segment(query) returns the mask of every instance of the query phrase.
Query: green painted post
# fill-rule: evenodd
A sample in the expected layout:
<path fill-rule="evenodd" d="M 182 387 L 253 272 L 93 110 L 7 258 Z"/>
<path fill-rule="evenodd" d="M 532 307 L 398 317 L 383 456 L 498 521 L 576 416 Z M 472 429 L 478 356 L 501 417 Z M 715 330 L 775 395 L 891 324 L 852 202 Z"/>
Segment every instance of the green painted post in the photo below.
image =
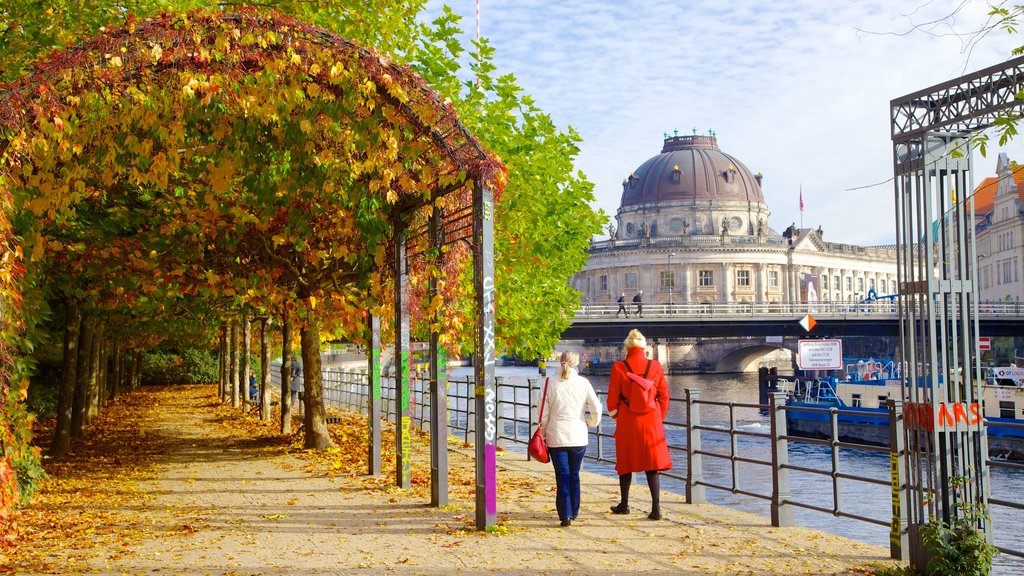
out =
<path fill-rule="evenodd" d="M 370 315 L 368 319 L 370 328 L 370 339 L 368 353 L 368 422 L 370 439 L 368 447 L 369 451 L 368 474 L 372 476 L 378 476 L 382 473 L 381 452 L 381 351 L 380 317 Z"/>
<path fill-rule="evenodd" d="M 395 275 L 396 279 L 395 302 L 395 349 L 396 415 L 396 485 L 404 490 L 411 487 L 411 459 L 410 375 L 409 371 L 410 355 L 409 320 L 406 310 L 409 290 L 406 261 L 405 230 L 400 218 L 395 224 Z"/>

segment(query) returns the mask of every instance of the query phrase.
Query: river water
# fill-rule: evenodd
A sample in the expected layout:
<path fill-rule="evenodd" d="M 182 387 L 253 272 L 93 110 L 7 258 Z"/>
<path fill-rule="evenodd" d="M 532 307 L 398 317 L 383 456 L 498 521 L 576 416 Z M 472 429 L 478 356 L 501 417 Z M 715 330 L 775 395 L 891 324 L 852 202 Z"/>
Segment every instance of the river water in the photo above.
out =
<path fill-rule="evenodd" d="M 840 510 L 888 523 L 890 516 L 889 459 L 887 454 L 855 450 L 842 449 L 839 461 L 840 471 L 885 481 L 885 486 L 850 480 L 839 480 Z M 730 374 L 726 375 L 676 375 L 668 377 L 672 399 L 682 398 L 686 388 L 701 390 L 701 400 L 756 404 L 758 400 L 757 374 Z M 888 547 L 888 527 L 797 507 L 794 513 L 797 524 L 870 543 Z M 833 506 L 833 488 L 830 476 L 791 471 L 790 480 L 794 500 L 811 504 L 831 510 Z M 1024 551 L 1024 531 L 1019 529 L 1024 514 L 1011 508 L 993 506 L 989 512 L 994 525 L 995 544 Z M 829 447 L 792 441 L 789 445 L 789 464 L 819 470 L 829 470 L 831 466 L 831 451 Z M 770 466 L 738 462 L 736 475 L 738 488 L 744 491 L 767 496 L 771 494 L 772 481 Z M 770 516 L 769 500 L 706 487 L 706 497 L 709 502 L 765 516 Z M 1020 502 L 1024 496 L 1024 473 L 993 468 L 991 472 L 991 492 L 993 496 Z M 728 460 L 704 456 L 704 481 L 718 485 L 732 486 L 733 473 Z M 770 430 L 768 417 L 751 408 L 735 408 L 738 429 L 766 433 Z M 758 461 L 770 461 L 770 448 L 766 439 L 737 437 L 739 455 Z M 728 455 L 731 441 L 727 434 L 704 431 L 702 435 L 703 450 Z M 996 558 L 993 575 L 1024 574 L 1024 559 L 1002 554 Z M 701 416 L 703 424 L 728 425 L 728 409 L 701 405 Z M 673 401 L 666 422 L 686 423 L 684 402 Z M 583 466 L 586 470 L 611 476 L 615 475 L 612 464 L 587 460 Z M 666 426 L 669 444 L 686 446 L 685 428 Z M 507 377 L 536 377 L 536 368 L 500 368 L 498 373 Z M 685 494 L 685 484 L 681 480 L 663 478 L 663 489 Z M 591 376 L 590 380 L 600 395 L 607 389 L 608 376 Z M 685 476 L 685 453 L 674 452 L 675 473 Z M 613 459 L 613 443 L 608 439 L 604 443 L 604 457 Z M 605 417 L 601 431 L 610 434 L 614 428 L 610 418 Z M 647 490 L 641 473 L 634 482 L 634 489 Z M 596 443 L 592 441 L 588 454 L 596 454 Z"/>

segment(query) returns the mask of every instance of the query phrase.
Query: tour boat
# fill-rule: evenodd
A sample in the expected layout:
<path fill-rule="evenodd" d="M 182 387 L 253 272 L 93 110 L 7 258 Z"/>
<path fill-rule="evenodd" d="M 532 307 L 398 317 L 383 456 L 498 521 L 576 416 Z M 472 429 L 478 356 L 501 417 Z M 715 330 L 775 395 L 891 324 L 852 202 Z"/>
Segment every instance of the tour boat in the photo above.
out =
<path fill-rule="evenodd" d="M 889 445 L 887 399 L 900 397 L 903 384 L 899 362 L 862 358 L 846 360 L 844 369 L 837 375 L 788 382 L 784 385 L 789 397 L 787 405 L 791 407 L 827 408 L 834 407 L 843 409 L 837 416 L 839 441 L 878 445 Z M 1024 428 L 1010 427 L 1005 424 L 1024 424 L 1024 368 L 1012 367 L 987 368 L 986 381 L 982 386 L 982 401 L 980 406 L 940 406 L 940 414 L 922 414 L 921 408 L 910 404 L 905 405 L 906 420 L 909 426 L 956 425 L 959 421 L 975 424 L 982 415 L 985 419 L 990 456 L 1024 461 Z M 791 435 L 825 438 L 830 437 L 830 414 L 816 411 L 787 410 L 788 431 Z"/>

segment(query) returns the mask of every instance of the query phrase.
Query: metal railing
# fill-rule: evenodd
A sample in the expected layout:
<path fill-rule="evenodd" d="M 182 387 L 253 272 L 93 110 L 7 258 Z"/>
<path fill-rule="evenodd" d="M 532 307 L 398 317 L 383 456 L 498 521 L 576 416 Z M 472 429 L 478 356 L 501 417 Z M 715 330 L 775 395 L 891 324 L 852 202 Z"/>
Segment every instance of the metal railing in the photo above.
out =
<path fill-rule="evenodd" d="M 857 489 L 848 489 L 846 482 L 892 488 L 890 494 L 906 503 L 907 481 L 902 467 L 894 465 L 889 478 L 875 478 L 857 473 L 844 458 L 844 452 L 889 454 L 891 462 L 900 462 L 904 457 L 903 446 L 894 439 L 903 435 L 902 405 L 890 401 L 889 412 L 891 446 L 880 446 L 843 441 L 844 431 L 839 416 L 860 414 L 856 410 L 785 405 L 785 393 L 770 394 L 768 405 L 702 400 L 699 390 L 685 389 L 683 419 L 668 419 L 663 423 L 673 461 L 686 463 L 682 470 L 667 471 L 663 475 L 684 484 L 687 503 L 704 503 L 707 488 L 767 502 L 773 526 L 794 526 L 793 512 L 796 508 L 890 528 L 891 556 L 906 559 L 906 519 L 892 514 L 900 509 L 896 500 L 878 506 L 879 517 L 854 512 L 846 506 L 847 498 L 857 498 Z M 543 378 L 497 377 L 498 438 L 504 447 L 521 449 L 526 459 L 525 447 L 536 425 Z M 323 370 L 324 396 L 327 405 L 367 415 L 368 389 L 365 369 L 345 370 Z M 449 434 L 471 443 L 475 436 L 475 402 L 472 376 L 449 380 L 447 403 Z M 429 430 L 428 373 L 413 370 L 410 375 L 410 409 L 413 425 Z M 823 413 L 829 418 L 826 438 L 813 438 L 788 434 L 787 417 L 788 413 Z M 593 440 L 588 447 L 587 459 L 599 462 L 614 463 L 613 420 L 606 418 L 590 433 Z M 790 472 L 826 478 L 832 488 L 826 497 L 817 492 L 817 500 L 794 494 Z M 823 446 L 829 450 L 828 466 L 814 467 L 790 460 L 792 445 Z M 737 413 L 740 409 L 768 414 L 769 432 L 742 429 Z M 382 385 L 382 414 L 392 421 L 395 415 L 395 389 L 393 376 L 384 375 Z M 771 477 L 770 490 L 751 488 L 745 480 L 753 477 L 743 466 L 763 467 Z M 1024 464 L 989 458 L 992 467 L 1024 471 Z M 1024 504 L 993 496 L 988 503 L 1022 511 Z M 1024 552 L 1001 545 L 1001 553 L 1024 558 Z M 1024 429 L 1024 423 L 999 425 Z"/>
<path fill-rule="evenodd" d="M 1020 511 L 1024 510 L 1024 503 L 1008 500 L 996 494 L 989 495 L 988 504 L 990 508 L 999 507 L 1007 510 Z M 1011 470 L 1020 472 L 1024 472 L 1024 462 L 1013 462 L 1002 459 L 997 459 L 989 456 L 986 461 L 990 469 Z M 1024 550 L 1020 550 L 996 544 L 1001 553 L 1018 557 L 1024 559 Z M 1001 421 L 997 425 L 1002 428 L 1007 428 L 1024 431 L 1024 422 L 1016 423 Z M 991 425 L 989 420 L 985 419 L 986 428 Z M 991 511 L 995 513 L 997 509 Z"/>
<path fill-rule="evenodd" d="M 898 308 L 895 302 L 879 300 L 871 302 L 820 301 L 815 303 L 782 303 L 758 302 L 754 303 L 644 302 L 642 306 L 643 317 L 688 319 L 789 318 L 805 315 L 809 313 L 820 319 L 865 317 L 876 319 L 898 318 Z M 1024 303 L 994 303 L 979 303 L 975 315 L 982 319 L 1017 318 L 1024 317 Z M 618 303 L 585 303 L 574 313 L 574 321 L 605 320 L 621 315 Z M 630 316 L 635 315 L 636 303 L 626 301 L 625 306 Z M 959 312 L 955 307 L 947 312 L 952 317 L 958 316 Z"/>

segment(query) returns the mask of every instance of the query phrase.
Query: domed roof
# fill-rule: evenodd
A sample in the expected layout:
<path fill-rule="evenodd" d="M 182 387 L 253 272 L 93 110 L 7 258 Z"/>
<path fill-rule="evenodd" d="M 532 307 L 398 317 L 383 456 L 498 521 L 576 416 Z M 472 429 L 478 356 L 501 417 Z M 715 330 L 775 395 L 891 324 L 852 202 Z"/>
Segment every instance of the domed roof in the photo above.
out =
<path fill-rule="evenodd" d="M 677 201 L 741 201 L 764 204 L 764 199 L 760 183 L 760 176 L 755 177 L 745 165 L 734 157 L 719 150 L 716 137 L 703 135 L 665 137 L 662 153 L 646 161 L 624 181 L 620 208 L 638 205 Z"/>

